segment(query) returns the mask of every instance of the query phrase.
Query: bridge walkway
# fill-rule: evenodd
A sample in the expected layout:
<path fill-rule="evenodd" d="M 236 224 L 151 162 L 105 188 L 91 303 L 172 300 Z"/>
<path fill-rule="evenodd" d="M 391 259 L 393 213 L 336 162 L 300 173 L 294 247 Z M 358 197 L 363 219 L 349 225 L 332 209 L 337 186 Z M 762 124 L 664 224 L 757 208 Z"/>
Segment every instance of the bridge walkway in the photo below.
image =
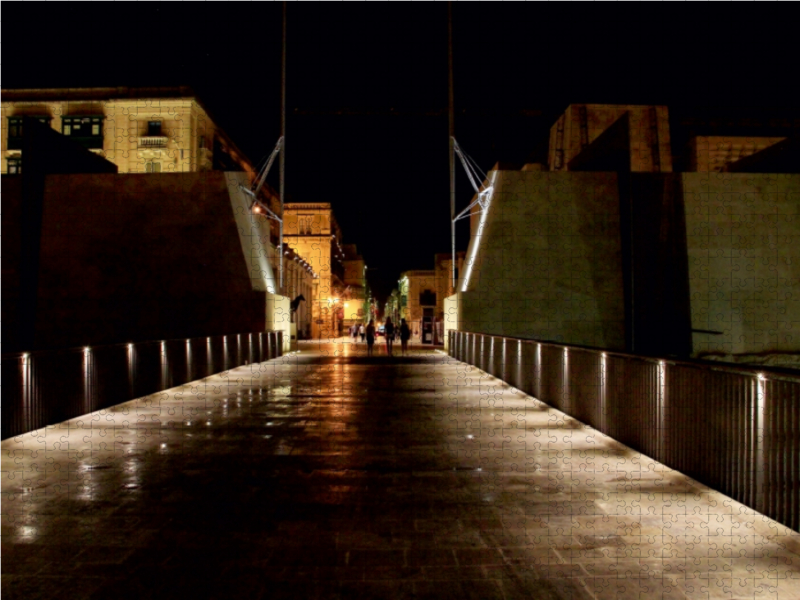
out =
<path fill-rule="evenodd" d="M 800 598 L 800 536 L 615 441 L 487 375 L 436 350 L 414 348 L 408 357 L 366 356 L 364 346 L 340 340 L 336 343 L 301 343 L 299 352 L 264 363 L 243 367 L 2 442 L 2 592 L 4 598 L 343 598 L 617 599 Z"/>

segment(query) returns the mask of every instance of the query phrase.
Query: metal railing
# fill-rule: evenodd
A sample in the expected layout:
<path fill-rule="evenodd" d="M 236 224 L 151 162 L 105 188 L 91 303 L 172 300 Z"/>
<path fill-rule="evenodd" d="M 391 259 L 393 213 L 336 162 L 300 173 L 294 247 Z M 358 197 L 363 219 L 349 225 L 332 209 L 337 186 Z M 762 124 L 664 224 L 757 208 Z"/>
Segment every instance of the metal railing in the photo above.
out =
<path fill-rule="evenodd" d="M 0 363 L 2 374 L 2 440 L 53 424 L 247 364 L 259 363 L 282 355 L 282 331 L 248 333 L 175 340 L 152 341 L 40 352 L 3 354 Z"/>
<path fill-rule="evenodd" d="M 456 331 L 450 331 L 449 354 L 492 375 L 591 426 L 630 447 L 717 490 L 796 531 L 800 530 L 800 376 L 767 372 L 751 368 L 654 358 L 527 340 Z"/>

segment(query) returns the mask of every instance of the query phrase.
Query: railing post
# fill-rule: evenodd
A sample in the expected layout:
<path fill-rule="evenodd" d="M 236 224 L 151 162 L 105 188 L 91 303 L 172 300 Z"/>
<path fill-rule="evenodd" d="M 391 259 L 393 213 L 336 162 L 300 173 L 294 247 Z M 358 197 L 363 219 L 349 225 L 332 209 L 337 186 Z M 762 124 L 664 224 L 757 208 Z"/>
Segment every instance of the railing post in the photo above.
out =
<path fill-rule="evenodd" d="M 624 444 L 690 476 L 797 530 L 800 526 L 800 381 L 790 375 L 766 375 L 730 365 L 710 366 L 690 361 L 668 361 L 607 351 L 568 347 L 560 344 L 514 339 L 478 333 L 458 331 L 451 334 L 452 355 L 591 425 Z"/>

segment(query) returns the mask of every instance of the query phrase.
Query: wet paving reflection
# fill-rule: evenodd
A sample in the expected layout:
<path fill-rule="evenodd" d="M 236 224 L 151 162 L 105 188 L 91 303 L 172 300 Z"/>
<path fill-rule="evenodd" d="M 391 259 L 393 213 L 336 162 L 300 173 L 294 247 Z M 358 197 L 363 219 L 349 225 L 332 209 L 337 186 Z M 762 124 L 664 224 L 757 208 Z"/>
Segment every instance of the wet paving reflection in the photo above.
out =
<path fill-rule="evenodd" d="M 415 349 L 408 357 L 368 356 L 360 343 L 302 343 L 299 352 L 265 363 L 247 366 L 5 441 L 2 445 L 3 597 L 126 598 L 198 596 L 204 598 L 707 598 L 800 597 L 799 536 L 485 374 L 438 351 Z"/>

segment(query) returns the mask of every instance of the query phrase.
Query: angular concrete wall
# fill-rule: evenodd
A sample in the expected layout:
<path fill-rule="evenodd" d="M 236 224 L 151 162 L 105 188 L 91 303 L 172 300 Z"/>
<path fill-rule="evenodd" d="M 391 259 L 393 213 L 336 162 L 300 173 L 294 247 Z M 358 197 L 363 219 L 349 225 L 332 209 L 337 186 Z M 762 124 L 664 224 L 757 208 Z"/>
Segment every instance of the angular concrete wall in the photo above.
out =
<path fill-rule="evenodd" d="M 692 328 L 721 332 L 720 335 L 695 332 L 693 336 L 694 355 L 800 352 L 800 175 L 684 173 L 682 177 L 685 204 L 692 320 Z"/>
<path fill-rule="evenodd" d="M 485 217 L 474 220 L 473 233 L 464 268 L 464 279 L 459 284 L 459 326 L 461 330 L 616 349 L 623 349 L 625 344 L 624 297 L 621 258 L 618 183 L 615 173 L 564 173 L 525 171 L 492 171 L 489 176 L 495 188 Z M 477 235 L 482 220 L 484 229 Z"/>
<path fill-rule="evenodd" d="M 254 290 L 264 291 L 274 295 L 278 290 L 279 282 L 270 263 L 267 251 L 270 243 L 268 221 L 263 215 L 255 213 L 251 210 L 252 198 L 243 191 L 240 186 L 250 189 L 250 180 L 248 174 L 243 172 L 224 172 L 233 216 L 239 231 L 239 236 L 244 257 L 249 269 L 251 284 Z"/>
<path fill-rule="evenodd" d="M 265 330 L 265 292 L 254 289 L 251 268 L 243 253 L 243 232 L 235 217 L 225 172 L 145 175 L 48 175 L 44 193 L 41 258 L 35 348 L 47 348 L 157 339 L 182 338 Z"/>

